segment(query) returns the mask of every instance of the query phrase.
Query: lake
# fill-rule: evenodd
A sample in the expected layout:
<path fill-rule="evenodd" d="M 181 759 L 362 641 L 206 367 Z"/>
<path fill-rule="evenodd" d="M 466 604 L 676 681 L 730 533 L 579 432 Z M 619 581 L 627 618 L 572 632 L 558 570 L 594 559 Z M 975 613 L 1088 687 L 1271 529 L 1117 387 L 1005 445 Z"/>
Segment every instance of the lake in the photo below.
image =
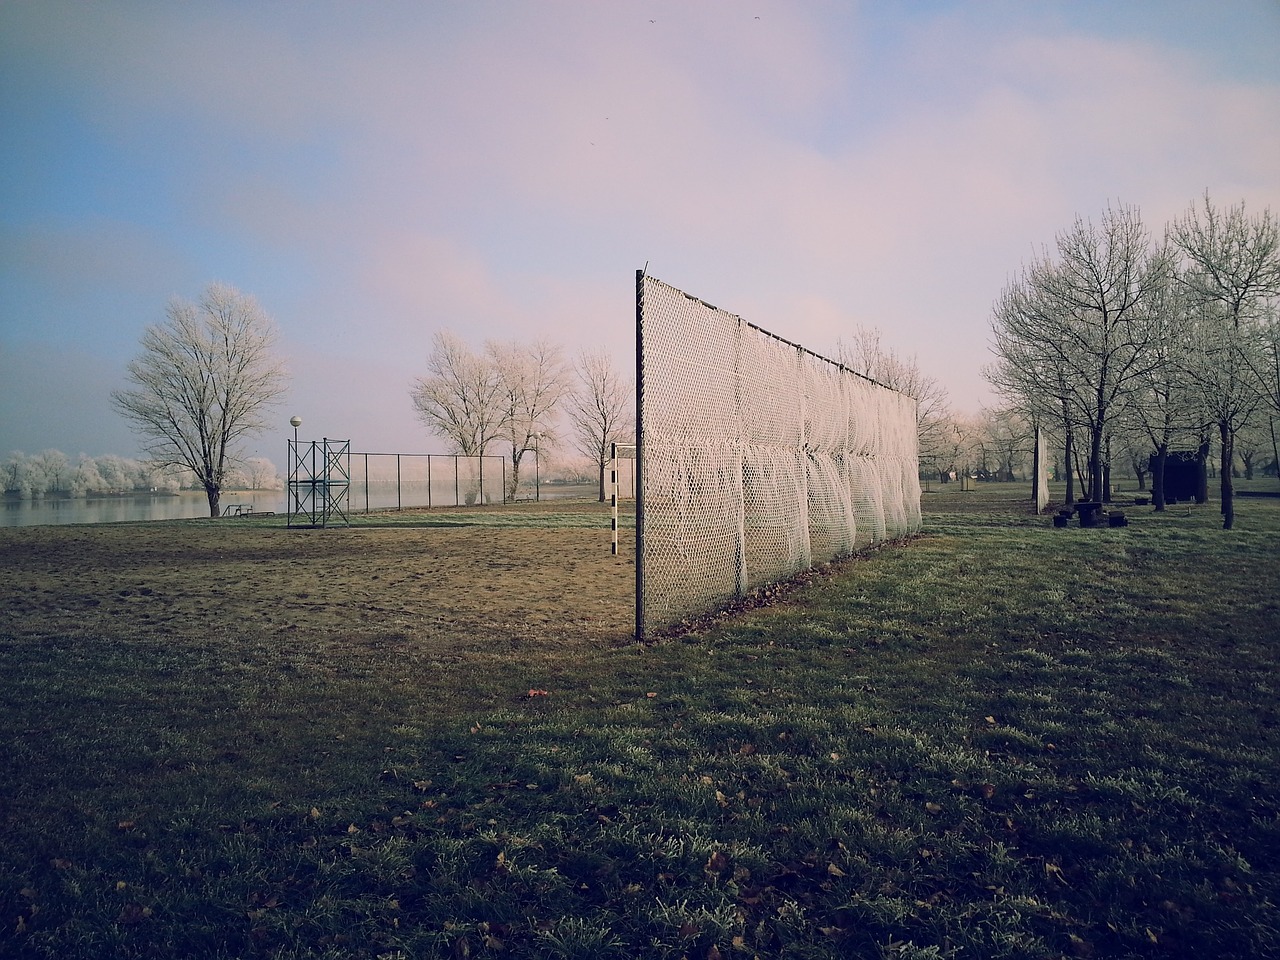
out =
<path fill-rule="evenodd" d="M 208 517 L 208 500 L 202 491 L 184 491 L 177 495 L 134 495 L 79 499 L 51 498 L 39 500 L 21 500 L 0 496 L 0 527 L 186 519 Z M 363 485 L 353 484 L 349 504 L 349 512 L 363 513 L 367 508 L 372 510 L 431 505 L 448 506 L 457 502 L 452 489 L 444 491 L 412 490 L 405 484 L 399 489 L 392 484 L 371 484 L 368 493 Z M 284 491 L 228 492 L 223 493 L 220 505 L 251 504 L 255 512 L 286 513 L 288 500 Z M 596 492 L 594 484 L 565 484 L 546 482 L 538 490 L 522 485 L 517 499 L 592 498 Z"/>
<path fill-rule="evenodd" d="M 136 495 L 76 499 L 50 498 L 38 500 L 19 500 L 6 497 L 0 500 L 0 527 L 180 519 L 208 517 L 208 499 L 202 491 L 185 491 L 177 495 Z M 251 493 L 225 493 L 221 503 L 254 503 L 255 510 L 282 512 L 286 502 L 284 491 L 259 491 Z"/>

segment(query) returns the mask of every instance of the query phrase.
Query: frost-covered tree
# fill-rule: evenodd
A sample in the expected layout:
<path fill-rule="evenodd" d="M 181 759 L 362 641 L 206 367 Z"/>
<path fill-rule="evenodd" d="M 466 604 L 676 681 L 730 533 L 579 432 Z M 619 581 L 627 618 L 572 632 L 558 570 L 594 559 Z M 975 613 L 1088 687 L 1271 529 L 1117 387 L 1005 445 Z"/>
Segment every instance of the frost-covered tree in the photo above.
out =
<path fill-rule="evenodd" d="M 278 336 L 274 325 L 255 299 L 223 284 L 210 284 L 195 304 L 176 299 L 168 305 L 166 323 L 148 327 L 141 340 L 142 353 L 129 364 L 127 377 L 133 387 L 113 393 L 113 404 L 141 435 L 147 455 L 158 465 L 189 468 L 195 475 L 207 495 L 211 516 L 218 516 L 221 491 L 230 469 L 241 459 L 240 442 L 267 429 L 266 412 L 282 398 L 287 386 L 287 373 L 275 353 Z"/>
<path fill-rule="evenodd" d="M 440 331 L 433 337 L 433 350 L 428 359 L 428 375 L 415 381 L 410 395 L 421 422 L 432 432 L 450 442 L 456 452 L 465 456 L 485 456 L 496 441 L 510 443 L 512 469 L 507 480 L 507 495 L 514 497 L 522 458 L 529 451 L 555 441 L 557 408 L 567 388 L 568 372 L 559 347 L 541 339 L 530 344 L 487 342 L 482 353 L 472 352 L 463 341 L 448 331 Z"/>
<path fill-rule="evenodd" d="M 1273 354 L 1269 354 L 1270 326 L 1280 292 L 1280 221 L 1266 208 L 1261 214 L 1247 215 L 1244 202 L 1226 209 L 1216 208 L 1206 193 L 1202 207 L 1195 204 L 1168 231 L 1184 261 L 1178 276 L 1192 307 L 1194 355 L 1185 371 L 1197 386 L 1209 422 L 1217 427 L 1220 450 L 1220 486 L 1224 529 L 1234 525 L 1234 489 L 1232 471 L 1235 437 L 1253 415 L 1267 403 Z"/>
<path fill-rule="evenodd" d="M 503 424 L 502 384 L 498 372 L 487 356 L 474 353 L 458 337 L 447 331 L 439 331 L 433 337 L 433 349 L 427 360 L 428 375 L 416 380 L 411 391 L 411 399 L 419 417 L 427 429 L 450 442 L 458 454 L 465 456 L 484 456 L 490 444 L 500 437 Z"/>
<path fill-rule="evenodd" d="M 507 481 L 507 497 L 513 500 L 520 481 L 522 457 L 532 449 L 540 456 L 557 442 L 557 411 L 569 385 L 569 370 L 563 359 L 561 348 L 544 339 L 529 344 L 488 342 L 485 352 L 496 371 L 499 382 L 503 420 L 500 433 L 510 448 L 512 468 Z"/>
<path fill-rule="evenodd" d="M 612 445 L 617 442 L 634 443 L 636 400 L 634 379 L 617 372 L 609 355 L 602 350 L 583 350 L 579 354 L 575 363 L 576 387 L 567 397 L 566 412 L 571 429 L 574 446 L 594 464 L 598 485 L 598 497 L 602 503 L 606 497 L 605 471 L 612 457 Z"/>
<path fill-rule="evenodd" d="M 1155 246 L 1135 207 L 1108 208 L 1097 225 L 1078 218 L 1072 227 L 1058 235 L 1053 255 L 1046 251 L 1023 270 L 1022 275 L 1006 287 L 995 308 L 992 325 L 997 363 L 993 369 L 996 387 L 1027 399 L 1038 394 L 1061 403 L 1066 429 L 1078 426 L 1088 435 L 1087 475 L 1089 496 L 1097 501 L 1105 497 L 1106 442 L 1112 423 L 1139 382 L 1160 359 L 1150 348 L 1158 330 L 1152 325 L 1150 308 L 1154 292 L 1168 281 L 1172 265 L 1166 246 Z"/>
<path fill-rule="evenodd" d="M 905 356 L 883 343 L 880 330 L 857 324 L 848 340 L 837 341 L 837 360 L 853 371 L 917 400 L 917 428 L 919 459 L 922 464 L 936 465 L 945 459 L 944 453 L 948 446 L 947 434 L 949 410 L 947 391 L 937 379 L 927 374 L 921 369 L 915 356 Z"/>

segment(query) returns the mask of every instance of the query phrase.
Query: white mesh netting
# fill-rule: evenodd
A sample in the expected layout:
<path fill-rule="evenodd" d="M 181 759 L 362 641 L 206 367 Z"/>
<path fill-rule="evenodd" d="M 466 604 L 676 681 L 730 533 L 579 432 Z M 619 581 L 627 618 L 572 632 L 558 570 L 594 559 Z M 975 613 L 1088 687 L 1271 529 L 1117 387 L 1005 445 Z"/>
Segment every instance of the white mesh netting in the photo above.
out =
<path fill-rule="evenodd" d="M 640 481 L 638 514 L 637 635 L 729 603 L 760 587 L 881 540 L 914 532 L 921 526 L 915 401 L 641 273 L 637 283 Z"/>

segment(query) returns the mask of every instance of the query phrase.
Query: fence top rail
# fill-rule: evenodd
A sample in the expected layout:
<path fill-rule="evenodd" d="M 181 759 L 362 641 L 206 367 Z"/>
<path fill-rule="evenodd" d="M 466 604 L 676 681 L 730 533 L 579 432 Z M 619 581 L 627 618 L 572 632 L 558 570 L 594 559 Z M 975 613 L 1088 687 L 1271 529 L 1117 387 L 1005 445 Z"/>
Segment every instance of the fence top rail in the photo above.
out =
<path fill-rule="evenodd" d="M 505 455 L 499 454 L 471 455 L 457 454 L 423 453 L 380 452 L 368 451 L 352 451 L 350 456 L 381 456 L 388 457 L 392 456 L 411 457 L 434 457 L 454 459 L 493 459 L 506 460 Z"/>
<path fill-rule="evenodd" d="M 766 336 L 859 378 L 894 392 L 901 392 L 871 377 L 802 345 L 791 341 L 756 324 L 746 320 L 742 317 L 717 307 L 700 298 L 672 286 L 650 275 L 644 269 L 636 272 L 642 278 L 661 285 L 710 310 L 730 316 L 742 324 Z"/>

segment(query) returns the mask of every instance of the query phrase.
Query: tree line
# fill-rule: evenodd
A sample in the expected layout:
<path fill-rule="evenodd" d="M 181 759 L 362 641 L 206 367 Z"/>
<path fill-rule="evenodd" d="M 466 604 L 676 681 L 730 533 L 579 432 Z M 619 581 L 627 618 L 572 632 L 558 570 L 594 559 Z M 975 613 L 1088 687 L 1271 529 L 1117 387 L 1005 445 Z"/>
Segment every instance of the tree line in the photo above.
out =
<path fill-rule="evenodd" d="M 81 498 L 96 495 L 116 495 L 153 492 L 174 493 L 184 489 L 202 489 L 203 486 L 191 470 L 157 466 L 153 463 L 116 455 L 91 456 L 82 454 L 73 460 L 58 449 L 48 449 L 34 454 L 11 451 L 0 465 L 0 486 L 6 496 L 29 500 L 55 496 Z M 246 458 L 227 473 L 226 486 L 233 489 L 260 490 L 283 490 L 283 481 L 274 465 L 268 458 Z"/>
<path fill-rule="evenodd" d="M 1084 500 L 1109 500 L 1109 471 L 1116 460 L 1148 451 L 1155 509 L 1164 509 L 1164 468 L 1171 450 L 1187 449 L 1206 465 L 1216 443 L 1224 528 L 1234 523 L 1233 476 L 1243 448 L 1250 471 L 1262 437 L 1269 434 L 1276 455 L 1274 417 L 1280 414 L 1280 225 L 1269 210 L 1250 215 L 1243 202 L 1226 208 L 1216 206 L 1207 194 L 1156 237 L 1146 228 L 1136 207 L 1108 206 L 1097 224 L 1079 217 L 1007 284 L 995 304 L 991 321 L 995 360 L 984 372 L 1014 415 L 1054 436 L 1066 464 L 1067 502 L 1073 502 L 1078 473 Z"/>
<path fill-rule="evenodd" d="M 246 464 L 238 442 L 266 429 L 265 413 L 282 399 L 289 377 L 275 354 L 278 331 L 255 299 L 223 284 L 210 284 L 195 303 L 173 300 L 166 309 L 166 322 L 146 328 L 140 353 L 127 367 L 128 388 L 113 393 L 113 404 L 141 435 L 148 458 L 136 471 L 139 489 L 172 485 L 172 476 L 205 490 L 213 517 L 218 515 L 222 488 L 238 483 Z M 569 360 L 560 346 L 542 338 L 529 342 L 489 340 L 478 351 L 444 329 L 434 335 L 424 374 L 410 385 L 409 398 L 422 424 L 462 456 L 485 456 L 499 450 L 511 464 L 506 495 L 514 498 L 527 454 L 578 453 L 592 465 L 601 501 L 614 444 L 635 444 L 636 387 L 633 375 L 621 373 L 604 350 L 584 349 Z M 857 372 L 916 398 L 923 460 L 946 462 L 948 442 L 954 434 L 945 391 L 910 359 L 883 345 L 877 329 L 855 327 L 850 340 L 838 343 L 840 361 Z M 30 466 L 14 473 L 26 477 L 24 490 L 55 489 L 40 479 L 50 472 Z"/>
<path fill-rule="evenodd" d="M 277 328 L 255 299 L 224 284 L 209 284 L 195 304 L 175 298 L 166 309 L 166 322 L 146 328 L 140 353 L 127 367 L 128 388 L 113 392 L 112 402 L 143 440 L 148 469 L 160 476 L 189 476 L 207 495 L 211 516 L 218 516 L 221 492 L 246 465 L 239 443 L 267 428 L 266 413 L 283 398 L 289 375 L 276 355 Z M 634 442 L 634 383 L 615 369 L 606 353 L 584 349 L 572 362 L 566 361 L 561 348 L 542 339 L 529 344 L 491 341 L 476 353 L 450 332 L 436 333 L 424 376 L 413 383 L 409 398 L 425 426 L 451 444 L 456 454 L 484 456 L 500 445 L 511 459 L 507 495 L 514 497 L 524 456 L 532 451 L 539 456 L 567 443 L 596 464 L 600 497 L 604 496 L 604 473 L 613 442 Z"/>
<path fill-rule="evenodd" d="M 857 325 L 837 345 L 837 360 L 849 369 L 915 398 L 921 473 L 945 481 L 963 473 L 1008 480 L 1017 475 L 1033 428 L 1054 429 L 1065 439 L 1065 472 L 1071 485 L 1076 435 L 1088 435 L 1087 494 L 1098 490 L 1100 468 L 1126 452 L 1140 477 L 1138 433 L 1119 428 L 1130 421 L 1115 415 L 1117 397 L 1135 398 L 1135 371 L 1176 370 L 1149 362 L 1161 340 L 1151 333 L 1169 296 L 1196 303 L 1171 282 L 1166 266 L 1142 266 L 1133 210 L 1109 212 L 1100 231 L 1082 222 L 1060 240 L 1061 264 L 1047 255 L 1030 266 L 997 305 L 1001 362 L 987 372 L 1014 402 L 969 418 L 951 413 L 945 389 L 909 357 L 884 344 L 879 330 Z M 240 485 L 246 464 L 237 442 L 266 428 L 265 412 L 282 398 L 288 377 L 275 354 L 276 327 L 255 300 L 223 284 L 211 284 L 196 303 L 171 302 L 166 323 L 146 329 L 140 355 L 127 367 L 131 388 L 114 393 L 113 402 L 145 439 L 148 458 L 141 490 L 160 485 L 155 477 L 181 476 L 205 492 L 215 517 L 223 486 Z M 635 380 L 598 349 L 584 349 L 571 358 L 547 338 L 517 343 L 491 339 L 476 350 L 446 329 L 434 334 L 423 377 L 412 381 L 407 396 L 423 425 L 460 455 L 509 457 L 507 497 L 515 497 L 527 454 L 578 453 L 593 466 L 601 500 L 614 443 L 635 443 Z M 1134 286 L 1126 301 L 1114 276 L 1097 269 L 1097 306 L 1088 306 L 1086 277 L 1094 259 Z M 1257 456 L 1257 433 L 1238 423 L 1230 435 L 1249 466 Z M 27 488 L 36 491 L 42 471 L 29 467 Z M 1102 402 L 1089 406 L 1090 390 L 1102 389 Z M 1147 274 L 1154 269 L 1167 282 L 1155 284 Z M 1236 310 L 1238 316 L 1253 317 L 1253 306 Z"/>
<path fill-rule="evenodd" d="M 568 446 L 584 456 L 596 467 L 599 500 L 605 499 L 605 473 L 612 456 L 613 443 L 635 443 L 635 379 L 616 370 L 607 352 L 583 349 L 573 361 L 567 361 L 560 346 L 541 338 L 530 343 L 487 341 L 481 351 L 473 351 L 453 333 L 442 331 L 435 333 L 425 376 L 415 380 L 409 395 L 419 418 L 427 429 L 448 441 L 459 455 L 484 456 L 497 447 L 510 462 L 507 497 L 514 498 L 526 454 L 542 457 L 549 451 Z"/>

